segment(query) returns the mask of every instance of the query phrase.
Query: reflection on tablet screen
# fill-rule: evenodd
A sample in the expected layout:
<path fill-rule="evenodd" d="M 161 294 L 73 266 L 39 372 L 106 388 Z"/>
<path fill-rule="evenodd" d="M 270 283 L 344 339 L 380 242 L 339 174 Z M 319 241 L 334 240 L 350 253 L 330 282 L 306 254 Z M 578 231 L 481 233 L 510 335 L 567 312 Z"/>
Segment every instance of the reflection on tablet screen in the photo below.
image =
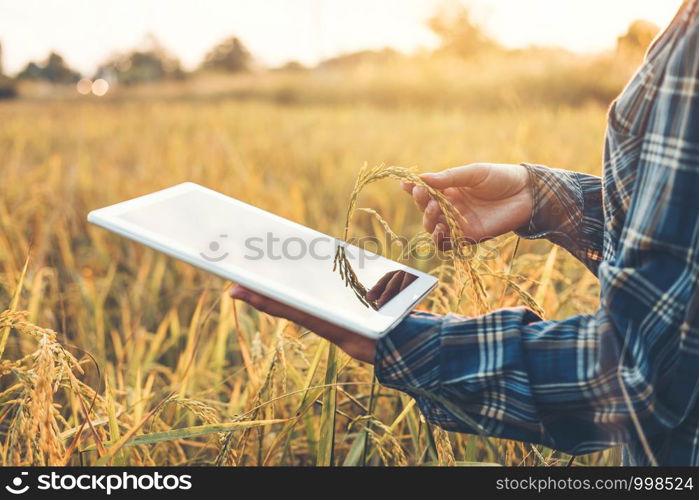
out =
<path fill-rule="evenodd" d="M 418 278 L 416 276 L 403 270 L 387 272 L 372 288 L 368 290 L 367 299 L 377 311 Z"/>

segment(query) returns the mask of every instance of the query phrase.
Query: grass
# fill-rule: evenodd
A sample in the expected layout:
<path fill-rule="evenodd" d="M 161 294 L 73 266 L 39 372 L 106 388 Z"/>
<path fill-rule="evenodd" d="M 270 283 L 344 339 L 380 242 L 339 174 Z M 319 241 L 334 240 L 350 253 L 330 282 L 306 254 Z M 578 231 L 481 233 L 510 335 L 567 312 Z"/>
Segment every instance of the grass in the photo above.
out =
<path fill-rule="evenodd" d="M 184 181 L 195 181 L 333 235 L 384 235 L 388 229 L 407 238 L 420 233 L 421 217 L 394 180 L 368 183 L 355 193 L 357 211 L 346 216 L 360 165 L 400 165 L 426 172 L 481 160 L 501 162 L 529 161 L 598 174 L 606 107 L 593 101 L 530 106 L 511 101 L 495 106 L 414 105 L 407 101 L 388 106 L 328 99 L 303 105 L 227 96 L 122 96 L 112 99 L 23 99 L 0 103 L 0 307 L 0 416 L 0 459 L 3 465 L 37 464 L 224 465 L 386 465 L 567 464 L 569 455 L 517 442 L 448 433 L 428 424 L 409 397 L 375 384 L 371 367 L 353 360 L 299 327 L 232 302 L 225 293 L 226 282 L 85 223 L 88 210 Z M 571 257 L 543 241 L 520 241 L 507 235 L 463 256 L 473 272 L 459 273 L 451 260 L 408 260 L 409 264 L 440 275 L 442 285 L 420 306 L 439 313 L 475 314 L 498 307 L 538 303 L 547 318 L 561 318 L 598 307 L 596 279 Z M 617 449 L 577 458 L 576 463 L 607 465 L 619 462 Z M 403 249 L 389 244 L 385 254 L 400 259 Z M 482 282 L 482 295 L 473 289 L 474 278 Z M 368 170 L 383 179 L 386 170 Z"/>

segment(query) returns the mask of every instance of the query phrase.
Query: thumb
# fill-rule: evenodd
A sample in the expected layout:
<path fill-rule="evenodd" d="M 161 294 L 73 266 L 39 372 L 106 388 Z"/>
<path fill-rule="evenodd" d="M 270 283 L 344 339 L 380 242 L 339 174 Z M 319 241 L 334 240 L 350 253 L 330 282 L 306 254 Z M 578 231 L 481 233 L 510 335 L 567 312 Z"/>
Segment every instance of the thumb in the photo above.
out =
<path fill-rule="evenodd" d="M 486 179 L 490 170 L 490 166 L 486 164 L 470 164 L 472 165 L 461 166 L 448 169 L 435 173 L 428 173 L 421 175 L 422 180 L 432 187 L 440 190 L 452 187 L 475 187 Z"/>

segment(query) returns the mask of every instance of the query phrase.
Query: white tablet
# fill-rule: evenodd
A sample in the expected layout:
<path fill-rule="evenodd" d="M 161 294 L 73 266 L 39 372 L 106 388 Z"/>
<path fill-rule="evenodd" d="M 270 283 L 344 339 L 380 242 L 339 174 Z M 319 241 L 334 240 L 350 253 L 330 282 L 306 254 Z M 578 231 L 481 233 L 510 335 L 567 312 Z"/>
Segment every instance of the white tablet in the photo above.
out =
<path fill-rule="evenodd" d="M 436 287 L 437 278 L 270 213 L 194 183 L 184 183 L 163 190 L 90 212 L 88 221 L 286 304 L 367 337 L 378 338 L 391 329 L 422 299 Z M 343 246 L 348 259 L 359 281 L 369 290 L 385 277 L 396 272 L 408 278 L 392 298 L 383 297 L 381 304 L 370 307 L 363 303 L 332 266 L 338 245 Z"/>

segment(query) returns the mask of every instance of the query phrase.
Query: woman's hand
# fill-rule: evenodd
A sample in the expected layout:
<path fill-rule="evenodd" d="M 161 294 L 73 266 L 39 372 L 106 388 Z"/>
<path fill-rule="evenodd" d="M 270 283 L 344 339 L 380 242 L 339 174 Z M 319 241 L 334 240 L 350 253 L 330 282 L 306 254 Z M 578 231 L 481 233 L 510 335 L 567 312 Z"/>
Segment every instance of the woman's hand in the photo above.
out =
<path fill-rule="evenodd" d="M 334 343 L 349 355 L 361 361 L 373 364 L 375 355 L 375 349 L 376 341 L 337 326 L 283 304 L 240 286 L 236 284 L 229 293 L 232 298 L 244 301 L 262 312 L 287 319 L 312 331 Z"/>
<path fill-rule="evenodd" d="M 441 191 L 464 217 L 468 223 L 460 222 L 461 228 L 469 242 L 474 243 L 498 236 L 521 227 L 529 220 L 533 209 L 533 201 L 530 193 L 528 171 L 521 165 L 479 163 L 452 168 L 436 173 L 423 174 L 421 178 L 432 187 Z M 423 224 L 426 231 L 431 234 L 439 249 L 447 250 L 452 247 L 449 238 L 449 228 L 437 202 L 432 199 L 425 188 L 408 183 L 401 182 L 403 189 L 412 195 L 415 202 L 423 214 Z"/>
<path fill-rule="evenodd" d="M 388 302 L 406 288 L 418 277 L 402 270 L 387 272 L 367 293 L 366 298 L 370 301 L 374 302 L 377 308 L 381 308 Z"/>

